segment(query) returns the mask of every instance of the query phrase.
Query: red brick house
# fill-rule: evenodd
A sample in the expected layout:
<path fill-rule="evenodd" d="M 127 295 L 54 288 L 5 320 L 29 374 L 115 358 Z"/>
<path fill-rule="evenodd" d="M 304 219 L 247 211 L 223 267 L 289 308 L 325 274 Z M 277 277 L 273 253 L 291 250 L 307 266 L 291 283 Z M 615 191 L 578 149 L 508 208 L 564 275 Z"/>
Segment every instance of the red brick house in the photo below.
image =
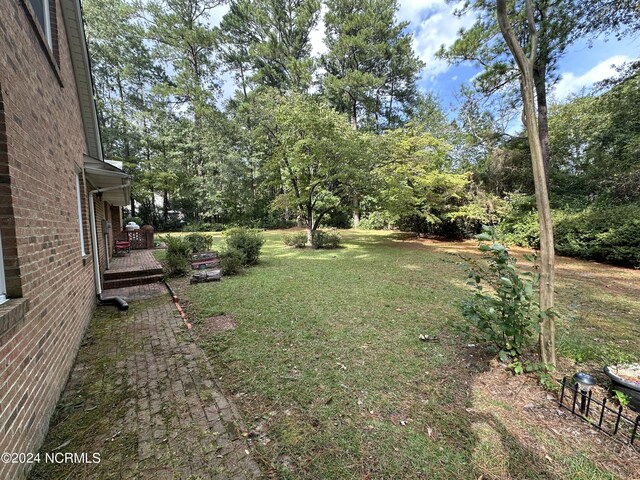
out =
<path fill-rule="evenodd" d="M 94 101 L 89 59 L 85 41 L 79 0 L 1 0 L 0 5 L 0 452 L 35 452 L 43 441 L 51 415 L 68 376 L 84 332 L 102 289 L 101 280 L 112 240 L 110 231 L 103 231 L 103 218 L 113 223 L 113 231 L 120 231 L 120 206 L 127 205 L 130 193 L 129 177 L 121 170 L 104 161 Z M 0 463 L 0 478 L 18 478 L 24 475 L 27 465 Z"/>

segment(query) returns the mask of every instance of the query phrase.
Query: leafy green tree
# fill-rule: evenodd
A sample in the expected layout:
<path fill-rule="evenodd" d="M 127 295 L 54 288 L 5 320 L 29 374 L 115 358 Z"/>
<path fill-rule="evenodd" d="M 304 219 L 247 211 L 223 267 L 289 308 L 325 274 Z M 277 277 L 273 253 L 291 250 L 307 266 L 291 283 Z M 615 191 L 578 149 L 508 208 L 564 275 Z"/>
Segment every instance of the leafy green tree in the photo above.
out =
<path fill-rule="evenodd" d="M 413 53 L 410 34 L 406 33 L 407 22 L 397 22 L 395 17 L 398 7 L 396 0 L 328 0 L 325 19 L 327 52 L 322 62 L 326 72 L 323 87 L 330 101 L 339 111 L 347 113 L 355 129 L 361 125 L 377 131 L 398 126 L 402 121 L 404 112 L 412 105 L 416 97 L 416 80 L 423 63 Z"/>
<path fill-rule="evenodd" d="M 139 7 L 129 0 L 88 0 L 83 3 L 87 39 L 92 58 L 92 70 L 95 82 L 98 112 L 103 144 L 107 158 L 124 162 L 124 169 L 134 176 L 134 185 L 140 180 L 139 175 L 146 157 L 145 151 L 148 131 L 145 127 L 145 120 L 148 114 L 149 105 L 148 90 L 150 84 L 163 78 L 163 71 L 154 64 L 153 54 L 145 42 L 146 30 L 139 20 Z M 131 214 L 135 215 L 135 200 L 142 200 L 138 190 L 134 190 L 131 201 Z"/>
<path fill-rule="evenodd" d="M 500 34 L 500 30 L 495 13 L 495 0 L 476 0 L 468 3 L 457 13 L 461 15 L 465 14 L 471 9 L 477 13 L 476 23 L 469 29 L 460 33 L 459 37 L 449 49 L 442 48 L 438 55 L 454 63 L 470 61 L 482 66 L 483 71 L 477 78 L 475 82 L 476 87 L 485 94 L 501 92 L 513 99 L 519 97 L 515 89 L 519 75 L 518 68 Z M 533 67 L 533 76 L 539 137 L 545 168 L 546 181 L 548 182 L 549 166 L 548 135 L 548 90 L 558 79 L 557 67 L 558 62 L 568 47 L 575 39 L 578 18 L 572 2 L 556 2 L 549 0 L 536 0 L 532 6 L 532 19 L 538 33 L 536 42 L 535 63 Z M 521 14 L 511 16 L 512 27 L 514 34 L 523 44 L 527 44 L 530 33 L 528 19 Z M 523 12 L 522 1 L 509 2 L 510 11 Z"/>
<path fill-rule="evenodd" d="M 354 130 L 360 127 L 380 133 L 385 129 L 394 128 L 402 123 L 407 113 L 416 101 L 416 80 L 422 64 L 413 51 L 411 34 L 406 33 L 407 22 L 397 22 L 395 17 L 398 7 L 396 0 L 328 0 L 325 18 L 325 42 L 329 51 L 321 58 L 325 73 L 322 84 L 323 91 L 330 103 L 339 111 L 348 114 Z M 353 225 L 357 228 L 360 218 L 360 198 L 364 193 L 354 184 L 349 193 L 353 210 Z"/>
<path fill-rule="evenodd" d="M 357 132 L 350 128 L 345 118 L 319 100 L 298 95 L 273 99 L 271 94 L 270 107 L 264 110 L 259 126 L 260 131 L 263 136 L 264 150 L 268 157 L 265 167 L 271 170 L 281 185 L 281 192 L 273 202 L 273 207 L 283 211 L 289 209 L 297 212 L 307 229 L 309 243 L 325 216 L 343 202 L 351 173 L 357 170 L 360 154 Z"/>
<path fill-rule="evenodd" d="M 171 73 L 170 78 L 162 84 L 156 85 L 155 91 L 167 103 L 179 106 L 181 116 L 188 120 L 189 126 L 183 130 L 183 164 L 186 170 L 195 180 L 191 183 L 191 203 L 194 207 L 193 217 L 198 220 L 211 217 L 210 209 L 207 204 L 207 176 L 215 173 L 219 158 L 211 154 L 219 144 L 220 137 L 216 134 L 224 120 L 216 105 L 216 95 L 219 91 L 215 53 L 215 34 L 210 22 L 211 11 L 222 3 L 218 0 L 154 0 L 146 4 L 148 30 L 157 50 L 157 54 Z"/>
<path fill-rule="evenodd" d="M 318 21 L 320 9 L 320 0 L 233 0 L 218 29 L 218 44 L 221 54 L 221 58 L 229 70 L 234 72 L 245 101 L 251 86 L 264 86 L 286 91 L 306 92 L 311 84 L 314 65 L 311 55 L 310 35 Z"/>
<path fill-rule="evenodd" d="M 580 208 L 590 204 L 605 206 L 640 202 L 640 167 L 637 160 L 640 149 L 640 123 L 637 118 L 637 108 L 640 103 L 640 74 L 635 74 L 610 90 L 598 96 L 593 95 L 574 98 L 563 104 L 552 107 L 550 119 L 550 143 L 555 161 L 555 167 L 552 173 L 556 179 L 557 187 L 555 194 L 559 205 L 567 205 Z"/>
<path fill-rule="evenodd" d="M 533 0 L 525 0 L 523 5 L 515 5 L 510 11 L 505 0 L 497 0 L 496 7 L 497 18 L 501 33 L 518 67 L 520 74 L 520 83 L 524 117 L 531 155 L 536 200 L 540 229 L 540 300 L 539 304 L 541 309 L 539 342 L 542 364 L 556 367 L 555 342 L 555 322 L 552 310 L 554 306 L 555 251 L 553 237 L 553 230 L 547 185 L 547 180 L 542 143 L 539 133 L 539 119 L 536 115 L 535 89 L 536 79 L 534 74 L 538 52 L 537 46 L 540 35 L 536 21 Z M 520 42 L 517 34 L 512 25 L 514 20 L 525 17 L 528 30 L 527 41 L 524 47 Z"/>

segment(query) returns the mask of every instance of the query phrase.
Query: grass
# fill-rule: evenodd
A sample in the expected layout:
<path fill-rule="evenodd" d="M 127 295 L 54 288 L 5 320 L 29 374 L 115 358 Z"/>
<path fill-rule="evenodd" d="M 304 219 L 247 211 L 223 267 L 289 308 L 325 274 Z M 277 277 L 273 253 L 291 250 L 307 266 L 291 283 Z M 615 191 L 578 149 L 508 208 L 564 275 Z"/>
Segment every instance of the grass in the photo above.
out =
<path fill-rule="evenodd" d="M 128 352 L 137 349 L 136 345 L 121 338 L 117 346 L 112 340 L 114 330 L 131 321 L 136 312 L 146 308 L 151 302 L 136 302 L 126 313 L 104 308 L 97 309 L 85 335 L 76 360 L 77 375 L 72 376 L 67 385 L 52 417 L 48 433 L 40 452 L 42 460 L 34 465 L 29 477 L 34 480 L 99 478 L 107 472 L 114 477 L 122 472 L 114 470 L 123 460 L 134 458 L 138 448 L 137 436 L 124 432 L 123 422 L 130 422 L 136 415 L 136 392 L 131 386 L 125 367 Z M 51 452 L 68 452 L 87 453 L 90 459 L 94 453 L 100 455 L 100 463 L 61 463 L 45 462 L 45 455 Z M 138 466 L 130 465 L 132 471 Z"/>
<path fill-rule="evenodd" d="M 254 431 L 256 450 L 263 469 L 278 478 L 473 478 L 599 478 L 604 467 L 591 462 L 585 452 L 541 440 L 554 463 L 524 442 L 502 418 L 511 416 L 509 398 L 494 399 L 492 404 L 477 395 L 474 383 L 490 357 L 457 335 L 453 326 L 461 320 L 459 302 L 467 293 L 459 258 L 445 251 L 466 245 L 406 242 L 395 233 L 343 231 L 345 247 L 337 250 L 288 249 L 281 243 L 281 232 L 268 232 L 260 264 L 238 277 L 226 277 L 222 282 L 188 286 L 185 280 L 173 282 L 178 294 L 185 302 L 197 336 L 199 323 L 214 315 L 233 314 L 237 329 L 199 338 L 201 344 L 220 373 L 221 385 L 235 398 L 249 428 Z M 626 295 L 604 295 L 595 288 L 590 277 L 564 275 L 559 270 L 558 308 L 567 320 L 558 327 L 559 352 L 597 363 L 608 356 L 640 358 L 640 345 L 628 341 L 640 315 L 640 303 L 630 290 Z M 419 334 L 438 335 L 440 342 L 419 342 Z M 614 316 L 598 315 L 601 309 Z M 600 330 L 605 325 L 612 328 L 606 333 Z"/>

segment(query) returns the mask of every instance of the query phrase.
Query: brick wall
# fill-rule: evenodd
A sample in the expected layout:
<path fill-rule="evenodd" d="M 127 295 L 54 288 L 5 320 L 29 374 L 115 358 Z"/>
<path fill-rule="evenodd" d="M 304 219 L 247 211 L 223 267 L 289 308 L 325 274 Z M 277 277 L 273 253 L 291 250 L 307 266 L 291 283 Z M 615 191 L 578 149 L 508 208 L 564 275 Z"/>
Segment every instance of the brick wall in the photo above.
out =
<path fill-rule="evenodd" d="M 84 201 L 84 233 L 87 257 L 83 259 L 80 246 L 75 173 L 83 164 L 83 153 L 87 150 L 81 120 L 70 58 L 58 0 L 53 8 L 58 37 L 54 53 L 45 48 L 22 0 L 2 0 L 0 21 L 0 224 L 9 296 L 23 298 L 10 300 L 0 307 L 0 377 L 0 452 L 27 452 L 37 450 L 45 435 L 50 416 L 67 378 L 85 329 L 95 306 L 95 296 L 86 197 Z M 23 466 L 0 463 L 0 478 L 20 478 L 24 473 Z"/>

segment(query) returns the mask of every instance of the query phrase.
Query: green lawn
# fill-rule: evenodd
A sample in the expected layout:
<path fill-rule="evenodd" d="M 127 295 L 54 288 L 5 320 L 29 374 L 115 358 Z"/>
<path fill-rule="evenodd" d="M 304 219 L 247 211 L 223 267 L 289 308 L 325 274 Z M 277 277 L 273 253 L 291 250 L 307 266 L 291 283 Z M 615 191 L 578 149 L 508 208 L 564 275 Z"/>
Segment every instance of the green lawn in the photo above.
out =
<path fill-rule="evenodd" d="M 590 461 L 588 444 L 583 451 L 574 445 L 548 440 L 534 424 L 513 425 L 510 398 L 488 399 L 478 388 L 478 375 L 488 369 L 489 354 L 471 346 L 452 326 L 461 321 L 459 303 L 466 294 L 465 277 L 458 257 L 444 251 L 464 244 L 404 242 L 405 236 L 396 233 L 344 231 L 345 247 L 337 250 L 298 250 L 285 247 L 280 240 L 281 232 L 268 232 L 260 263 L 239 276 L 224 278 L 222 282 L 189 286 L 184 279 L 171 282 L 187 308 L 196 335 L 219 373 L 222 387 L 236 400 L 250 430 L 263 469 L 278 478 L 479 478 L 609 478 L 607 458 Z M 639 272 L 611 269 L 619 274 L 615 296 L 599 290 L 590 276 L 572 275 L 588 263 L 570 263 L 566 278 L 559 272 L 558 303 L 567 320 L 558 327 L 560 352 L 597 365 L 609 356 L 639 358 L 640 344 L 629 341 L 640 318 L 639 292 L 630 286 Z M 234 330 L 205 335 L 207 318 L 230 313 L 238 324 Z M 603 320 L 597 313 L 599 307 L 616 314 L 606 323 L 614 326 L 609 334 L 600 331 Z M 529 446 L 513 429 L 520 428 L 538 443 Z M 438 335 L 440 342 L 420 342 L 419 334 Z M 614 282 L 598 277 L 595 281 Z"/>

